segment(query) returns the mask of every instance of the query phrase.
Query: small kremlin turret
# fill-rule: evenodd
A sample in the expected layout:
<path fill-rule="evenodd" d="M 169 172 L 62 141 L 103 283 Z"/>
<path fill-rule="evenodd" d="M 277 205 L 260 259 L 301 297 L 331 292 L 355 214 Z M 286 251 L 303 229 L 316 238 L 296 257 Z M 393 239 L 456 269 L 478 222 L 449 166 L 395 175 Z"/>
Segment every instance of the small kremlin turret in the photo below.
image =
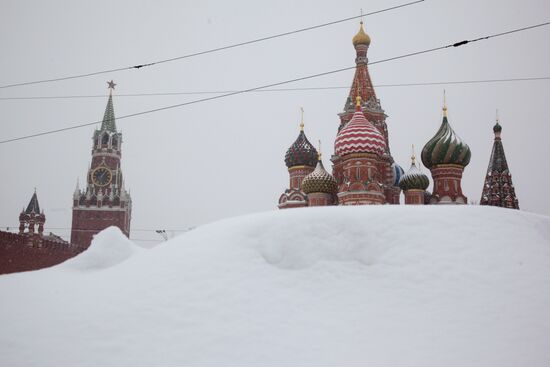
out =
<path fill-rule="evenodd" d="M 480 205 L 486 205 L 503 207 L 515 209 L 519 209 L 519 203 L 515 193 L 515 189 L 512 180 L 511 174 L 508 167 L 501 138 L 502 127 L 499 123 L 499 119 L 497 115 L 496 123 L 493 128 L 494 136 L 494 141 L 490 159 L 483 188 Z"/>
<path fill-rule="evenodd" d="M 304 130 L 303 109 L 301 109 L 302 113 L 302 118 L 300 124 L 300 131 L 298 136 L 294 143 L 289 147 L 285 155 L 285 163 L 288 168 L 290 183 L 290 187 L 280 196 L 278 208 L 282 209 L 286 208 L 307 206 L 307 198 L 302 189 L 302 182 L 305 176 L 312 172 L 317 163 L 317 151 L 314 146 L 310 143 L 305 134 Z"/>
<path fill-rule="evenodd" d="M 414 146 L 411 158 L 411 166 L 407 172 L 402 176 L 399 182 L 399 187 L 403 190 L 405 197 L 405 204 L 415 204 L 424 205 L 425 192 L 429 185 L 429 179 L 416 165 L 416 157 L 414 153 Z"/>
<path fill-rule="evenodd" d="M 19 234 L 25 234 L 25 228 L 29 229 L 28 230 L 27 234 L 31 236 L 35 235 L 35 225 L 38 225 L 37 232 L 39 236 L 43 235 L 45 220 L 46 220 L 44 212 L 39 210 L 40 208 L 37 196 L 36 188 L 27 207 L 27 208 L 22 211 L 19 216 L 19 220 L 20 224 L 19 229 Z"/>
<path fill-rule="evenodd" d="M 316 167 L 313 172 L 307 175 L 302 182 L 302 189 L 304 193 L 308 195 L 308 206 L 320 206 L 335 205 L 336 203 L 337 183 L 334 177 L 324 169 L 322 160 L 321 150 L 319 146 L 318 161 Z"/>
<path fill-rule="evenodd" d="M 454 131 L 450 125 L 448 120 L 446 103 L 444 97 L 443 116 L 442 124 L 434 137 L 427 142 L 422 151 L 421 157 L 423 163 L 431 172 L 434 183 L 434 187 L 431 200 L 431 204 L 467 204 L 467 198 L 463 195 L 461 187 L 461 181 L 463 170 L 469 163 L 471 156 L 471 151 L 467 144 L 462 141 Z"/>

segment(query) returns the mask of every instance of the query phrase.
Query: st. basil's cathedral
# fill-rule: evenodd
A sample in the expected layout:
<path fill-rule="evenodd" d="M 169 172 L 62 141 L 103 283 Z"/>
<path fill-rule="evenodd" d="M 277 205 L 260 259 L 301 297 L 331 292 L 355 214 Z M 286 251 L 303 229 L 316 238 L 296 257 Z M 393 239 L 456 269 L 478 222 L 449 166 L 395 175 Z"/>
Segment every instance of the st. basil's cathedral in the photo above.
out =
<path fill-rule="evenodd" d="M 416 164 L 416 158 L 413 151 L 410 168 L 406 173 L 394 160 L 390 151 L 386 115 L 374 90 L 368 68 L 367 52 L 371 41 L 361 22 L 359 32 L 351 39 L 356 52 L 356 70 L 343 111 L 338 114 L 340 121 L 331 159 L 333 166 L 331 175 L 323 166 L 321 155 L 305 136 L 303 116 L 298 137 L 286 152 L 285 161 L 290 177 L 290 187 L 280 196 L 278 205 L 280 209 L 311 206 L 399 204 L 402 190 L 407 204 L 425 205 L 436 204 L 467 204 L 467 197 L 462 193 L 461 183 L 463 171 L 470 161 L 471 151 L 467 144 L 460 139 L 449 123 L 446 102 L 443 106 L 443 118 L 440 128 L 424 146 L 421 153 L 422 164 L 430 170 L 434 184 L 432 193 L 428 192 L 429 179 Z M 500 136 L 502 128 L 498 120 L 494 128 L 495 140 L 483 188 L 480 204 L 520 209 L 506 160 Z"/>

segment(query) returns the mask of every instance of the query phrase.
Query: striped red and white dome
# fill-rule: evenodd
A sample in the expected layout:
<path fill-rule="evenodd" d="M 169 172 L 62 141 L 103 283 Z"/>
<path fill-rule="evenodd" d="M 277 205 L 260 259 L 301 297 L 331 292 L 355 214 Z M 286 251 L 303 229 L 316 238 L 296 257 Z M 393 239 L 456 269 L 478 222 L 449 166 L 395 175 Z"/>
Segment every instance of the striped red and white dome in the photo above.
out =
<path fill-rule="evenodd" d="M 384 137 L 374 125 L 367 120 L 362 112 L 356 111 L 351 119 L 346 126 L 341 129 L 336 138 L 335 143 L 335 154 L 341 157 L 348 154 L 359 153 L 370 153 L 382 155 L 386 152 L 386 145 Z"/>

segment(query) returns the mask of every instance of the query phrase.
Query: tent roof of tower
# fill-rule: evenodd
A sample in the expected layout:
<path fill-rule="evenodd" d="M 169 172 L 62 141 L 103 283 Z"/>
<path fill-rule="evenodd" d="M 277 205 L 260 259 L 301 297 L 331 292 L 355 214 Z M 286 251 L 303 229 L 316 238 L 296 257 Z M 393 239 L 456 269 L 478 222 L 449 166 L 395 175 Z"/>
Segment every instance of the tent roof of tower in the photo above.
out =
<path fill-rule="evenodd" d="M 36 191 L 35 191 L 25 211 L 26 214 L 29 214 L 33 212 L 37 214 L 41 213 L 40 212 L 40 209 L 37 197 Z"/>
<path fill-rule="evenodd" d="M 492 149 L 491 155 L 487 172 L 488 173 L 496 171 L 501 173 L 505 171 L 509 171 L 502 142 L 500 138 L 495 138 L 494 143 Z M 500 133 L 502 129 L 501 125 L 497 121 L 497 125 L 495 125 L 494 130 L 495 133 Z"/>
<path fill-rule="evenodd" d="M 109 96 L 102 123 L 101 130 L 104 130 L 112 132 L 116 132 L 115 116 L 112 98 L 112 91 L 115 85 L 112 81 L 108 82 L 110 91 L 109 92 Z"/>

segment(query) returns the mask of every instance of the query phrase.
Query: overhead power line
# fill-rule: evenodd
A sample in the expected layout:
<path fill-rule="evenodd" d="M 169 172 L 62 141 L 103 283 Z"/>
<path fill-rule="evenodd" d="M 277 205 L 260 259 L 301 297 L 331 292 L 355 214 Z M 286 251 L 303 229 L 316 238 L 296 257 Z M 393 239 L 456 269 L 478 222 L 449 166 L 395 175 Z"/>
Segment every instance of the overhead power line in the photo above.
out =
<path fill-rule="evenodd" d="M 0 86 L 1 89 L 37 84 L 61 81 L 87 77 L 122 71 L 133 70 L 138 70 L 142 68 L 189 58 L 239 47 L 278 38 L 329 26 L 345 22 L 363 17 L 390 11 L 420 3 L 426 0 L 417 0 L 411 2 L 383 9 L 360 15 L 341 19 L 329 22 L 268 36 L 238 43 L 175 57 L 131 66 L 115 68 L 92 72 L 54 78 L 23 82 L 5 85 Z"/>
<path fill-rule="evenodd" d="M 171 109 L 218 99 L 224 98 L 235 95 L 242 94 L 254 91 L 278 86 L 291 83 L 315 78 L 354 69 L 357 67 L 353 66 L 292 79 L 256 87 L 214 96 L 181 103 L 143 111 L 131 114 L 124 115 L 116 118 L 119 120 Z M 449 48 L 463 46 L 467 44 L 489 39 L 535 28 L 545 26 L 550 24 L 549 22 L 516 29 L 491 35 L 480 37 L 470 40 L 466 40 L 442 46 L 405 54 L 388 58 L 369 63 L 369 65 L 373 65 L 424 54 L 433 52 Z M 5 144 L 11 142 L 47 135 L 94 125 L 101 123 L 101 121 L 94 121 L 75 125 L 67 127 L 18 137 L 0 141 L 0 144 Z"/>
<path fill-rule="evenodd" d="M 528 77 L 508 78 L 486 79 L 464 80 L 435 81 L 431 82 L 396 83 L 390 84 L 381 84 L 373 85 L 373 87 L 378 88 L 429 86 L 438 85 L 480 84 L 487 83 L 510 82 L 538 81 L 545 80 L 550 80 L 550 76 L 543 76 L 539 77 Z M 209 94 L 219 94 L 232 93 L 239 90 L 220 90 L 216 91 L 193 91 L 171 92 L 143 93 L 139 93 L 117 94 L 116 97 L 138 97 L 161 96 L 196 95 Z M 5 97 L 0 97 L 0 100 L 37 100 L 60 99 L 74 99 L 97 98 L 105 98 L 105 94 L 99 94 L 95 95 L 74 95 L 52 96 Z M 256 90 L 251 92 L 275 92 L 325 90 L 349 89 L 349 86 L 320 86 L 316 87 L 277 88 Z"/>

